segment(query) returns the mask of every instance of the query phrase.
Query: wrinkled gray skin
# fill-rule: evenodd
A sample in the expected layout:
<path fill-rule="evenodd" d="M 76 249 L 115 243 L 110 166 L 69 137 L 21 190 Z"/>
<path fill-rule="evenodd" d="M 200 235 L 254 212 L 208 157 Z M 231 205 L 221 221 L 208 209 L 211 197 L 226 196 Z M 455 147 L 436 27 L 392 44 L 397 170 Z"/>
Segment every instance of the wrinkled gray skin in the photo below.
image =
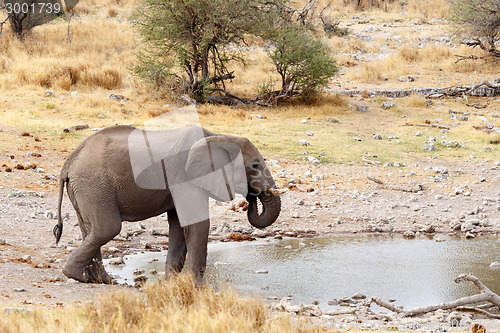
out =
<path fill-rule="evenodd" d="M 67 188 L 68 195 L 75 209 L 83 239 L 81 245 L 72 252 L 63 270 L 66 276 L 82 282 L 113 283 L 112 279 L 106 272 L 102 264 L 101 247 L 120 233 L 123 221 L 140 221 L 167 212 L 169 227 L 169 247 L 166 262 L 166 277 L 183 269 L 187 253 L 189 253 L 187 267 L 195 276 L 197 283 L 201 283 L 206 266 L 209 219 L 185 227 L 181 227 L 169 188 L 162 190 L 143 189 L 135 183 L 129 155 L 128 136 L 135 129 L 130 126 L 116 126 L 101 130 L 84 141 L 69 155 L 62 168 L 60 178 L 58 216 L 60 221 L 53 230 L 58 242 L 62 233 L 61 204 L 65 183 Z M 245 138 L 215 134 L 207 130 L 203 130 L 206 139 L 221 142 L 231 142 L 237 144 L 242 152 L 248 182 L 248 195 L 249 207 L 247 212 L 249 221 L 254 227 L 263 228 L 273 223 L 279 215 L 281 204 L 279 196 L 269 191 L 275 184 L 266 166 L 263 158 L 253 144 Z M 182 172 L 190 166 L 185 163 L 196 163 L 196 151 L 189 156 L 191 161 L 187 161 L 187 154 L 170 160 L 166 159 L 164 163 L 183 163 L 186 167 Z M 262 202 L 262 213 L 257 211 L 257 198 Z M 165 140 L 178 140 L 174 137 L 165 132 Z"/>

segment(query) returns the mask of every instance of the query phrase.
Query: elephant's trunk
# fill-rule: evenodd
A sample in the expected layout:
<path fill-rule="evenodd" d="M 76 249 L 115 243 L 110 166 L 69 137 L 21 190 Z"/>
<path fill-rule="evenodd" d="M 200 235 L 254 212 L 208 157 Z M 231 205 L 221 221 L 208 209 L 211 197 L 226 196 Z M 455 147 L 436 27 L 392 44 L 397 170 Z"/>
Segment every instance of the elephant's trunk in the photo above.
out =
<path fill-rule="evenodd" d="M 247 198 L 249 204 L 247 213 L 248 219 L 251 225 L 257 228 L 264 228 L 270 225 L 278 218 L 281 208 L 281 201 L 279 195 L 272 193 L 263 192 L 257 196 L 252 195 L 248 195 Z M 262 212 L 259 214 L 257 206 L 257 198 L 261 201 L 262 205 Z"/>

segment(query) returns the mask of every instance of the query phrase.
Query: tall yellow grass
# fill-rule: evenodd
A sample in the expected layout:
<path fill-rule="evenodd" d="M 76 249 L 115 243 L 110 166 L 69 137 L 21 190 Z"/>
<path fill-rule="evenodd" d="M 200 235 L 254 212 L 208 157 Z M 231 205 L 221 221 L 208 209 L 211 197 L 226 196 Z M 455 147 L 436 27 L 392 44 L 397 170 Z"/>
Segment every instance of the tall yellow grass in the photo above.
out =
<path fill-rule="evenodd" d="M 280 318 L 275 314 L 271 314 L 262 300 L 252 297 L 242 297 L 229 288 L 218 292 L 209 287 L 195 288 L 193 277 L 182 274 L 172 280 L 146 284 L 141 291 L 126 289 L 102 295 L 93 303 L 54 310 L 35 309 L 24 312 L 9 311 L 0 317 L 0 332 L 5 333 L 31 332 L 40 333 L 65 332 L 127 332 L 131 333 L 184 332 L 293 332 L 287 317 Z"/>

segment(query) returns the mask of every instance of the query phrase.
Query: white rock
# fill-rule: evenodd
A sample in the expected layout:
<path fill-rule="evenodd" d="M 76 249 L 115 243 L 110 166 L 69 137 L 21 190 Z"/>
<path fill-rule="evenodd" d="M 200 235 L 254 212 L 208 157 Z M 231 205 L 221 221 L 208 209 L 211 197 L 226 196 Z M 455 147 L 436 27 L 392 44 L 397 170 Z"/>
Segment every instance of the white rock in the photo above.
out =
<path fill-rule="evenodd" d="M 492 262 L 489 267 L 495 269 L 500 269 L 500 263 L 498 262 Z"/>
<path fill-rule="evenodd" d="M 109 264 L 112 265 L 121 265 L 125 264 L 125 263 L 122 257 L 118 257 L 120 258 L 114 258 L 109 261 Z"/>
<path fill-rule="evenodd" d="M 309 146 L 310 144 L 311 143 L 307 140 L 299 140 L 299 145 L 302 146 Z"/>
<path fill-rule="evenodd" d="M 256 271 L 252 272 L 255 274 L 268 274 L 268 270 L 258 270 Z"/>
<path fill-rule="evenodd" d="M 316 158 L 312 156 L 308 156 L 308 161 L 313 163 L 318 164 L 320 163 L 319 159 Z"/>

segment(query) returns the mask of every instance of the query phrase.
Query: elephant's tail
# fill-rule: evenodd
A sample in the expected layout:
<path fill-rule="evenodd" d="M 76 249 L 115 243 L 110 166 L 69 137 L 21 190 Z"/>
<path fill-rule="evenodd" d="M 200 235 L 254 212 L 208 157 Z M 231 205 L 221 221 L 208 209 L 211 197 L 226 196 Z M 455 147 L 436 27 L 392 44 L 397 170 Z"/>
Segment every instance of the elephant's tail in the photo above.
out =
<path fill-rule="evenodd" d="M 58 218 L 58 222 L 56 226 L 54 227 L 53 232 L 56 239 L 56 244 L 58 244 L 62 235 L 63 227 L 63 220 L 61 212 L 61 209 L 64 191 L 64 187 L 67 182 L 68 182 L 68 178 L 67 175 L 63 175 L 63 172 L 61 172 L 61 176 L 59 180 L 59 190 L 58 205 L 57 212 Z"/>

